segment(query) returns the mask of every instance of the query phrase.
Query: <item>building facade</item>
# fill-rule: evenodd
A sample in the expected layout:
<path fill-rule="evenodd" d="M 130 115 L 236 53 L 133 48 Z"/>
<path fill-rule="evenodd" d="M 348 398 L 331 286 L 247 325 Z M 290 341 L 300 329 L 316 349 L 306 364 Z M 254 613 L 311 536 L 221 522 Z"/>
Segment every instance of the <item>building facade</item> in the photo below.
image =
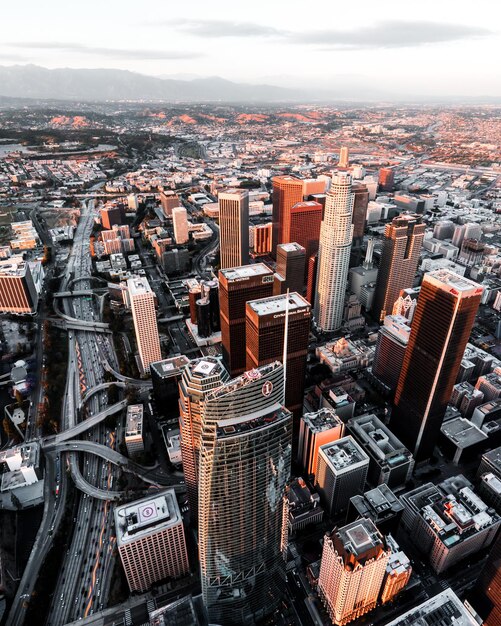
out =
<path fill-rule="evenodd" d="M 127 283 L 129 299 L 132 312 L 135 332 L 141 364 L 145 373 L 149 373 L 150 363 L 160 361 L 162 357 L 161 353 L 155 306 L 155 296 L 146 278 L 142 277 L 135 277 L 128 279 Z"/>
<path fill-rule="evenodd" d="M 218 194 L 219 211 L 220 261 L 221 269 L 237 267 L 247 265 L 249 261 L 249 191 L 238 189 L 232 189 Z"/>
<path fill-rule="evenodd" d="M 276 176 L 272 178 L 273 224 L 273 231 L 272 252 L 274 257 L 276 253 L 276 246 L 281 243 L 290 243 L 291 211 L 292 207 L 298 203 L 303 201 L 303 181 L 295 176 Z"/>

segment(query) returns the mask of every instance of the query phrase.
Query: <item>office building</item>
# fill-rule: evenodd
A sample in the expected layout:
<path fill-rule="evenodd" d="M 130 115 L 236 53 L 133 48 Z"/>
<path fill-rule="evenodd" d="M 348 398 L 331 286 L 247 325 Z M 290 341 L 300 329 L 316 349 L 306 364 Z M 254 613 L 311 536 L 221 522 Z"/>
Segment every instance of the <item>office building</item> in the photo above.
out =
<path fill-rule="evenodd" d="M 316 201 L 308 200 L 310 201 L 299 202 L 292 206 L 290 213 L 290 228 L 288 234 L 288 242 L 282 243 L 295 242 L 302 246 L 305 250 L 306 259 L 318 252 L 321 223 L 322 222 L 323 208 L 322 204 Z"/>
<path fill-rule="evenodd" d="M 394 190 L 394 170 L 390 168 L 381 168 L 379 172 L 379 187 L 380 191 L 390 192 Z"/>
<path fill-rule="evenodd" d="M 272 252 L 274 257 L 276 253 L 276 248 L 279 243 L 290 243 L 291 211 L 292 207 L 298 203 L 303 201 L 303 181 L 296 176 L 276 176 L 272 178 L 273 224 L 273 231 Z"/>
<path fill-rule="evenodd" d="M 488 435 L 470 421 L 462 417 L 456 417 L 443 422 L 441 428 L 439 438 L 440 447 L 446 457 L 451 458 L 454 464 L 477 458 L 480 452 L 488 446 Z"/>
<path fill-rule="evenodd" d="M 184 369 L 190 361 L 185 355 L 178 355 L 161 361 L 150 363 L 150 370 L 156 407 L 157 412 L 167 418 L 176 417 L 179 415 L 178 408 L 178 385 Z"/>
<path fill-rule="evenodd" d="M 178 196 L 174 191 L 168 190 L 164 190 L 160 192 L 160 201 L 164 217 L 171 217 L 173 209 L 181 206 L 181 202 Z"/>
<path fill-rule="evenodd" d="M 299 419 L 302 414 L 308 343 L 311 320 L 311 308 L 308 302 L 296 292 L 247 302 L 246 307 L 246 370 L 251 370 L 274 361 L 283 360 L 286 318 L 288 321 L 285 396 L 285 406 L 294 414 L 295 440 L 299 433 Z"/>
<path fill-rule="evenodd" d="M 452 243 L 456 248 L 461 248 L 462 244 L 465 239 L 470 239 L 479 240 L 482 236 L 482 229 L 480 225 L 475 223 L 465 223 L 467 224 L 458 225 L 455 227 L 452 239 Z"/>
<path fill-rule="evenodd" d="M 202 421 L 202 414 L 204 402 L 208 393 L 226 382 L 229 377 L 220 357 L 208 357 L 190 361 L 183 369 L 182 377 L 179 383 L 179 423 L 182 460 L 190 510 L 191 523 L 196 525 L 198 512 L 199 451 L 201 443 Z"/>
<path fill-rule="evenodd" d="M 384 325 L 379 329 L 372 367 L 372 374 L 381 384 L 387 393 L 393 393 L 396 389 L 404 358 L 405 353 L 408 343 L 411 329 L 407 319 L 399 315 L 389 315 L 384 318 Z"/>
<path fill-rule="evenodd" d="M 501 513 L 501 480 L 492 473 L 485 473 L 480 478 L 480 482 L 478 488 L 479 494 L 486 503 L 487 504 L 492 507 L 499 513 Z"/>
<path fill-rule="evenodd" d="M 310 490 L 302 478 L 298 478 L 293 480 L 287 488 L 285 497 L 287 501 L 286 506 L 288 517 L 287 521 L 289 534 L 303 529 L 310 525 L 320 523 L 322 520 L 324 511 L 320 505 L 320 498 L 318 494 Z"/>
<path fill-rule="evenodd" d="M 372 363 L 375 349 L 372 345 L 368 345 L 365 340 L 353 340 L 342 337 L 336 341 L 325 344 L 316 348 L 316 354 L 320 361 L 329 367 L 332 373 L 336 374 L 347 371 L 367 367 Z"/>
<path fill-rule="evenodd" d="M 400 550 L 399 546 L 390 535 L 386 539 L 386 543 L 391 550 L 387 564 L 380 597 L 380 603 L 385 603 L 394 600 L 397 595 L 406 587 L 410 579 L 412 572 L 412 568 L 410 560 L 404 552 Z"/>
<path fill-rule="evenodd" d="M 501 368 L 496 371 L 480 376 L 476 383 L 475 388 L 482 393 L 485 401 L 494 401 L 501 397 Z"/>
<path fill-rule="evenodd" d="M 432 454 L 459 369 L 464 351 L 472 328 L 483 290 L 478 284 L 446 270 L 440 270 L 425 275 L 422 285 L 400 376 L 395 395 L 395 406 L 392 413 L 390 428 L 411 451 L 417 461 L 429 458 Z"/>
<path fill-rule="evenodd" d="M 123 222 L 123 209 L 118 205 L 113 205 L 109 206 L 106 206 L 100 209 L 100 214 L 102 227 L 107 230 L 111 229 L 116 225 L 121 225 Z"/>
<path fill-rule="evenodd" d="M 188 224 L 187 217 L 187 212 L 185 208 L 181 207 L 176 207 L 172 209 L 172 217 L 173 223 L 174 237 L 176 244 L 184 244 L 188 242 L 189 238 Z"/>
<path fill-rule="evenodd" d="M 414 465 L 414 460 L 411 454 L 390 430 L 372 413 L 351 418 L 347 423 L 347 430 L 355 439 L 369 456 L 370 461 L 367 479 L 374 486 L 384 483 L 393 489 L 403 487 L 411 478 Z"/>
<path fill-rule="evenodd" d="M 405 508 L 389 487 L 383 483 L 377 487 L 368 491 L 361 495 L 355 495 L 350 500 L 347 513 L 346 524 L 361 518 L 370 519 L 380 531 L 383 535 L 396 534 Z"/>
<path fill-rule="evenodd" d="M 386 626 L 479 626 L 454 592 L 449 587 L 443 591 L 408 611 L 399 617 L 386 624 Z"/>
<path fill-rule="evenodd" d="M 460 410 L 462 416 L 468 419 L 471 418 L 475 408 L 484 402 L 484 396 L 483 392 L 477 389 L 470 382 L 461 382 L 453 386 L 453 389 L 450 403 Z"/>
<path fill-rule="evenodd" d="M 202 445 L 200 458 L 199 541 L 202 593 L 210 622 L 223 625 L 253 624 L 273 613 L 283 597 L 285 582 L 285 563 L 282 557 L 285 506 L 284 497 L 290 476 L 292 416 L 283 406 L 283 366 L 276 362 L 244 374 L 209 393 L 204 404 Z"/>
<path fill-rule="evenodd" d="M 386 225 L 382 252 L 376 287 L 376 291 L 373 309 L 375 315 L 379 320 L 383 320 L 385 316 L 392 313 L 394 305 L 399 296 L 402 289 L 412 287 L 418 266 L 420 252 L 424 236 L 425 226 L 421 221 L 421 217 L 414 214 L 403 214 L 394 218 L 391 223 Z"/>
<path fill-rule="evenodd" d="M 315 303 L 316 287 L 316 283 L 318 264 L 318 253 L 308 258 L 307 273 L 306 298 L 309 303 L 314 307 Z"/>
<path fill-rule="evenodd" d="M 414 288 L 402 289 L 393 307 L 392 314 L 402 316 L 408 320 L 409 324 L 412 322 L 417 302 L 421 287 Z"/>
<path fill-rule="evenodd" d="M 276 251 L 276 257 L 277 261 L 276 272 L 284 279 L 281 285 L 281 289 L 278 293 L 295 292 L 302 294 L 304 289 L 305 262 L 306 260 L 304 247 L 294 242 L 293 243 L 279 244 Z"/>
<path fill-rule="evenodd" d="M 43 273 L 40 263 L 36 263 L 31 266 L 20 256 L 14 256 L 0 261 L 0 312 L 15 314 L 33 314 L 37 312 L 39 294 L 43 277 Z M 32 269 L 40 275 L 39 288 L 37 289 L 36 279 L 32 273 Z"/>
<path fill-rule="evenodd" d="M 314 315 L 318 328 L 324 332 L 331 332 L 339 329 L 342 324 L 344 304 L 353 231 L 352 215 L 354 196 L 351 190 L 351 178 L 349 174 L 343 173 L 334 173 L 330 189 L 327 195 L 324 217 L 321 225 L 317 275 L 317 294 L 314 311 Z"/>
<path fill-rule="evenodd" d="M 274 277 L 273 272 L 263 263 L 221 270 L 219 274 L 219 299 L 223 358 L 226 366 L 233 377 L 244 372 L 246 368 L 246 344 L 245 340 L 246 326 L 246 303 L 252 300 L 273 296 Z"/>
<path fill-rule="evenodd" d="M 376 607 L 384 581 L 388 562 L 391 551 L 386 545 L 384 538 L 370 520 L 361 519 L 325 535 L 318 583 L 319 595 L 334 625 L 343 626 L 367 613 Z"/>
<path fill-rule="evenodd" d="M 338 167 L 343 168 L 348 168 L 349 166 L 349 148 L 343 145 L 340 149 L 339 159 L 338 163 Z"/>
<path fill-rule="evenodd" d="M 145 277 L 134 277 L 127 280 L 128 295 L 132 312 L 135 332 L 141 367 L 145 373 L 149 373 L 150 363 L 162 360 L 157 323 L 155 305 L 156 297 Z"/>
<path fill-rule="evenodd" d="M 302 416 L 300 422 L 297 461 L 304 471 L 307 476 L 315 476 L 317 472 L 318 454 L 319 450 L 322 445 L 329 444 L 342 438 L 344 434 L 344 424 L 331 408 L 322 408 L 318 411 L 313 413 L 308 413 Z"/>
<path fill-rule="evenodd" d="M 352 436 L 346 436 L 336 441 L 319 447 L 317 470 L 315 485 L 321 496 L 322 501 L 330 516 L 334 516 L 347 508 L 351 497 L 364 491 L 369 464 L 369 458 Z"/>
<path fill-rule="evenodd" d="M 400 499 L 405 508 L 402 519 L 402 524 L 413 538 L 415 544 L 427 558 L 434 571 L 439 574 L 471 555 L 489 547 L 492 543 L 501 525 L 501 517 L 483 501 L 473 489 L 472 484 L 461 475 L 449 478 L 436 486 L 428 483 L 402 495 Z"/>
<path fill-rule="evenodd" d="M 189 565 L 182 519 L 174 489 L 167 489 L 156 494 L 127 504 L 116 506 L 114 514 L 118 550 L 130 591 L 144 592 L 154 583 L 169 578 L 177 578 L 189 573 Z"/>
<path fill-rule="evenodd" d="M 253 248 L 255 255 L 266 255 L 270 253 L 272 249 L 272 222 L 264 224 L 260 224 L 253 227 Z"/>
<path fill-rule="evenodd" d="M 455 225 L 452 221 L 448 220 L 438 220 L 434 225 L 433 234 L 433 238 L 440 240 L 448 239 L 452 239 L 454 233 Z"/>
<path fill-rule="evenodd" d="M 218 194 L 219 210 L 220 264 L 221 269 L 237 267 L 247 265 L 249 261 L 249 191 L 238 189 L 231 189 Z"/>
<path fill-rule="evenodd" d="M 501 479 L 501 446 L 490 451 L 486 452 L 482 455 L 478 471 L 477 472 L 477 478 L 486 473 L 493 473 L 497 478 Z"/>
<path fill-rule="evenodd" d="M 499 534 L 489 553 L 487 560 L 477 580 L 471 595 L 470 603 L 483 621 L 482 622 L 483 626 L 499 626 L 501 622 L 501 534 Z"/>
<path fill-rule="evenodd" d="M 144 451 L 143 428 L 143 419 L 144 409 L 142 404 L 137 404 L 127 406 L 125 436 L 125 441 L 126 447 L 129 457 L 132 457 Z"/>
<path fill-rule="evenodd" d="M 352 191 L 354 195 L 354 200 L 352 220 L 353 226 L 353 244 L 356 246 L 360 246 L 362 242 L 365 230 L 367 210 L 369 201 L 369 193 L 366 185 L 359 183 L 353 183 L 352 187 Z"/>

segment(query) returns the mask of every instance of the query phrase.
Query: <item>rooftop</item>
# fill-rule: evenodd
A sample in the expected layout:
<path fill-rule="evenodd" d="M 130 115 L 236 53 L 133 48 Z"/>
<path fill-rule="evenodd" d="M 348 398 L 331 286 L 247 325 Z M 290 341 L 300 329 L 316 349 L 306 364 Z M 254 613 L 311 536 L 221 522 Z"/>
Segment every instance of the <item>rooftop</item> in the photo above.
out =
<path fill-rule="evenodd" d="M 342 425 L 343 423 L 339 417 L 338 417 L 333 409 L 327 408 L 322 408 L 318 411 L 313 413 L 307 413 L 302 416 L 302 420 L 307 424 L 310 430 L 316 433 L 322 432 Z"/>
<path fill-rule="evenodd" d="M 144 409 L 142 404 L 138 404 L 136 405 L 131 405 L 127 407 L 126 427 L 126 431 L 125 436 L 128 437 L 142 434 L 143 418 Z"/>
<path fill-rule="evenodd" d="M 403 511 L 404 507 L 389 487 L 383 483 L 377 487 L 364 493 L 363 495 L 357 495 L 350 499 L 356 508 L 364 517 L 368 516 L 374 519 L 379 520 L 387 516 Z"/>
<path fill-rule="evenodd" d="M 465 418 L 459 417 L 443 423 L 441 427 L 441 433 L 458 446 L 459 448 L 465 448 L 487 440 L 488 436 L 481 430 L 471 422 Z"/>
<path fill-rule="evenodd" d="M 218 198 L 226 199 L 230 199 L 225 196 L 238 196 L 241 198 L 248 197 L 248 194 L 249 195 L 247 190 L 235 188 L 231 188 L 224 191 L 219 192 L 218 194 Z"/>
<path fill-rule="evenodd" d="M 217 439 L 221 439 L 238 436 L 260 429 L 267 428 L 271 425 L 279 421 L 289 418 L 291 413 L 286 409 L 277 405 L 270 411 L 257 415 L 237 417 L 223 420 L 217 422 Z"/>
<path fill-rule="evenodd" d="M 115 522 L 118 546 L 123 545 L 182 522 L 181 516 L 174 489 L 169 489 L 159 493 L 154 497 L 150 496 L 115 508 Z"/>
<path fill-rule="evenodd" d="M 301 310 L 310 310 L 311 306 L 309 302 L 296 292 L 291 292 L 287 297 L 287 294 L 278 295 L 247 302 L 248 307 L 257 313 L 258 316 L 262 316 L 269 315 L 273 313 L 285 313 L 287 308 L 287 301 L 289 314 L 293 314 L 301 312 Z"/>
<path fill-rule="evenodd" d="M 476 623 L 454 592 L 449 587 L 437 595 L 427 600 L 418 606 L 413 608 L 394 620 L 388 623 L 386 626 L 475 626 Z"/>
<path fill-rule="evenodd" d="M 248 265 L 220 270 L 220 274 L 224 276 L 228 282 L 236 281 L 252 277 L 269 275 L 273 275 L 272 271 L 269 267 L 262 263 L 256 263 L 258 264 Z"/>
<path fill-rule="evenodd" d="M 184 355 L 179 355 L 174 357 L 153 363 L 150 364 L 150 370 L 154 370 L 159 376 L 164 377 L 168 377 L 173 376 L 177 374 L 189 363 L 189 359 Z"/>
<path fill-rule="evenodd" d="M 151 288 L 148 281 L 146 277 L 141 277 L 137 276 L 127 279 L 127 285 L 130 296 L 135 297 L 133 296 L 144 295 L 152 292 Z"/>
<path fill-rule="evenodd" d="M 304 252 L 305 248 L 299 244 L 295 242 L 291 242 L 293 243 L 289 243 L 279 244 L 277 247 L 277 251 L 279 248 L 287 252 Z"/>
<path fill-rule="evenodd" d="M 483 292 L 483 288 L 477 283 L 453 272 L 445 268 L 434 271 L 425 274 L 424 280 L 433 284 L 439 288 L 444 289 L 453 295 L 457 295 L 461 294 L 466 296 L 470 296 L 480 294 Z"/>
<path fill-rule="evenodd" d="M 0 261 L 0 275 L 3 276 L 21 277 L 25 276 L 26 272 L 27 265 L 22 256 L 18 255 L 18 256 L 11 257 Z"/>
<path fill-rule="evenodd" d="M 324 445 L 319 448 L 319 454 L 324 456 L 331 467 L 335 472 L 339 472 L 355 465 L 355 464 L 368 462 L 369 458 L 359 445 L 355 441 L 352 436 L 347 436 L 335 441 Z"/>
<path fill-rule="evenodd" d="M 346 561 L 351 557 L 355 557 L 355 560 L 368 557 L 370 558 L 376 555 L 384 546 L 382 537 L 374 523 L 370 520 L 362 518 L 335 530 L 331 536 L 338 552 L 344 556 Z"/>

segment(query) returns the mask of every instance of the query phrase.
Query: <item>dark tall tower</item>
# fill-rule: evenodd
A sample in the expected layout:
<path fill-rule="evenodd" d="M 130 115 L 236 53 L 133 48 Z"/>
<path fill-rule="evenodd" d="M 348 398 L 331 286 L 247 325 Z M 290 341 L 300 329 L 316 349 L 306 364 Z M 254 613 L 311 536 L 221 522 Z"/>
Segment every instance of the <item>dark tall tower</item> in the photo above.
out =
<path fill-rule="evenodd" d="M 501 532 L 497 538 L 490 551 L 487 561 L 473 590 L 470 603 L 483 620 L 483 626 L 500 626 L 501 620 Z"/>
<path fill-rule="evenodd" d="M 297 292 L 302 294 L 304 287 L 305 263 L 305 248 L 296 242 L 291 243 L 279 244 L 277 247 L 277 261 L 276 272 L 284 279 L 280 293 L 286 293 L 287 289 L 292 292 Z"/>
<path fill-rule="evenodd" d="M 316 281 L 318 261 L 318 253 L 308 258 L 307 279 L 306 299 L 311 305 L 313 307 L 315 303 L 316 285 Z"/>
<path fill-rule="evenodd" d="M 483 289 L 476 283 L 447 270 L 439 270 L 425 275 L 414 316 L 412 327 L 395 395 L 395 405 L 390 424 L 392 430 L 412 453 L 417 461 L 429 458 L 432 454 L 459 369 L 475 318 Z"/>
<path fill-rule="evenodd" d="M 387 315 L 392 313 L 394 304 L 399 296 L 401 290 L 413 286 L 414 277 L 417 269 L 422 242 L 424 237 L 425 225 L 421 223 L 421 217 L 414 214 L 403 214 L 393 219 L 385 228 L 385 236 L 376 286 L 376 290 L 373 307 L 374 315 L 381 320 Z"/>
<path fill-rule="evenodd" d="M 318 202 L 312 201 L 298 202 L 291 208 L 290 227 L 288 233 L 286 233 L 287 239 L 283 239 L 283 243 L 296 242 L 305 248 L 306 252 L 306 259 L 318 252 L 321 222 L 322 222 L 323 205 Z"/>
<path fill-rule="evenodd" d="M 354 194 L 354 203 L 352 219 L 353 227 L 353 242 L 355 246 L 359 246 L 362 242 L 365 230 L 366 218 L 369 199 L 369 193 L 366 185 L 359 183 L 353 183 L 352 187 L 352 191 Z"/>
<path fill-rule="evenodd" d="M 278 176 L 272 178 L 273 192 L 272 196 L 273 206 L 273 214 L 272 218 L 273 226 L 272 251 L 274 257 L 276 253 L 276 247 L 279 243 L 290 242 L 289 238 L 291 218 L 291 210 L 293 206 L 303 200 L 303 181 L 295 176 Z"/>
<path fill-rule="evenodd" d="M 385 191 L 389 192 L 393 191 L 394 187 L 394 170 L 390 168 L 382 168 L 379 172 L 379 187 L 381 191 Z"/>
<path fill-rule="evenodd" d="M 288 327 L 285 404 L 286 408 L 292 412 L 297 426 L 302 413 L 308 342 L 311 320 L 311 308 L 308 302 L 298 293 L 291 293 L 247 302 L 246 309 L 246 369 L 250 370 L 278 360 L 282 361 L 286 315 L 286 310 L 288 306 Z M 299 429 L 295 430 L 294 434 L 297 439 Z"/>
<path fill-rule="evenodd" d="M 244 372 L 246 367 L 245 338 L 246 312 L 246 305 L 248 301 L 273 295 L 274 274 L 264 263 L 220 270 L 219 275 L 219 296 L 223 359 L 228 370 L 232 376 L 236 376 Z"/>

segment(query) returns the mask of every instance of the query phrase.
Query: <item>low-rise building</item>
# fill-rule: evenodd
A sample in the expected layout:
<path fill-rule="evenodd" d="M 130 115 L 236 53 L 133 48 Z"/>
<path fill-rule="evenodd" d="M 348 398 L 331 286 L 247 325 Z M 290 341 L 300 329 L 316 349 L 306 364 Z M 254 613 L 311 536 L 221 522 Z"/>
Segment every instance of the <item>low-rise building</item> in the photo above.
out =
<path fill-rule="evenodd" d="M 292 481 L 288 487 L 286 493 L 288 517 L 287 516 L 288 530 L 292 533 L 302 529 L 309 525 L 322 522 L 323 513 L 323 509 L 320 505 L 320 496 L 316 493 L 312 493 L 304 481 L 301 477 Z"/>
<path fill-rule="evenodd" d="M 362 495 L 356 495 L 351 498 L 347 513 L 346 523 L 349 523 L 357 519 L 362 518 L 370 519 L 377 527 L 383 535 L 396 534 L 404 511 L 404 507 L 398 498 L 386 484 L 382 484 L 377 487 L 366 492 Z"/>

